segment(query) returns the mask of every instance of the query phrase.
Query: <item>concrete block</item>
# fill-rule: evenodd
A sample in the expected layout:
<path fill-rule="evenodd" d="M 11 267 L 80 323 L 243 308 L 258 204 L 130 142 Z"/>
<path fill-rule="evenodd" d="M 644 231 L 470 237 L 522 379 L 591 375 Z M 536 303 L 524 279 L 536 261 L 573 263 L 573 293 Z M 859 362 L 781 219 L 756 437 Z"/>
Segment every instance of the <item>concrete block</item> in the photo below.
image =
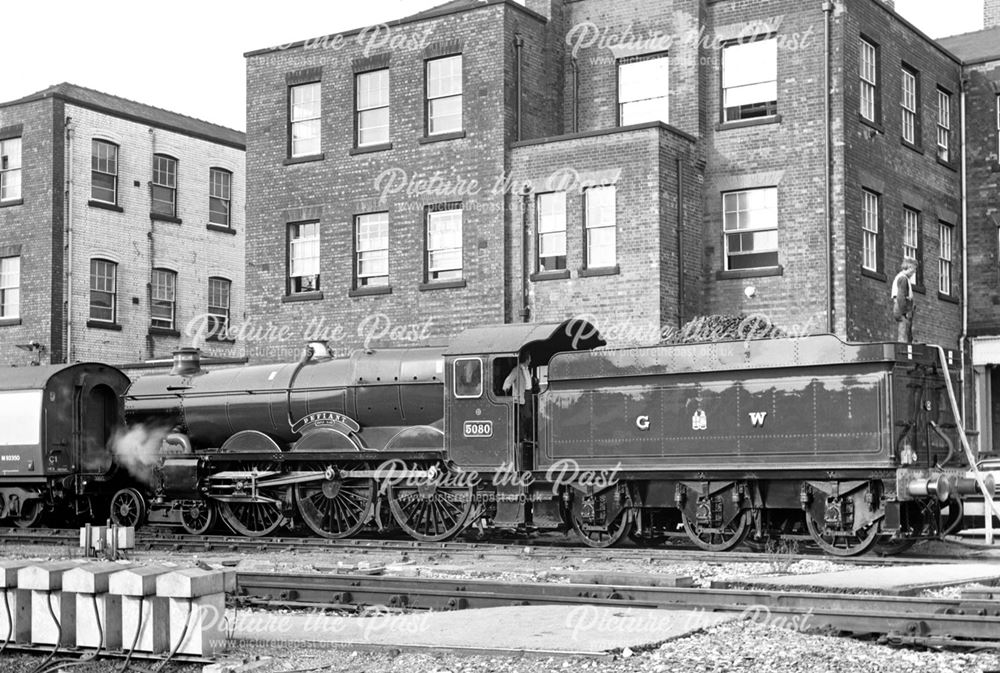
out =
<path fill-rule="evenodd" d="M 39 590 L 31 590 L 31 642 L 36 645 L 50 645 L 71 646 L 75 645 L 76 615 L 76 606 L 75 595 L 56 590 L 47 591 Z"/>
<path fill-rule="evenodd" d="M 107 534 L 108 526 L 91 526 L 90 549 L 102 549 Z M 86 526 L 80 529 L 80 548 L 85 549 L 87 548 Z"/>
<path fill-rule="evenodd" d="M 157 596 L 172 598 L 196 598 L 207 595 L 225 593 L 225 572 L 216 570 L 207 570 L 199 568 L 185 568 L 161 575 L 157 578 L 156 591 Z"/>
<path fill-rule="evenodd" d="M 26 561 L 2 561 L 0 564 L 0 588 L 14 588 L 18 586 L 18 574 L 19 570 L 32 564 Z"/>
<path fill-rule="evenodd" d="M 78 567 L 81 563 L 74 561 L 65 561 L 61 562 L 54 562 L 24 566 L 18 570 L 18 588 L 30 590 L 45 591 L 57 590 L 61 589 L 63 576 L 66 571 Z"/>
<path fill-rule="evenodd" d="M 106 548 L 110 548 L 113 546 L 120 550 L 131 549 L 135 547 L 135 527 L 111 527 L 106 532 Z"/>
<path fill-rule="evenodd" d="M 197 656 L 213 656 L 224 649 L 226 636 L 224 627 L 225 607 L 225 594 L 220 592 L 195 598 L 169 598 L 170 642 L 171 652 L 176 648 L 179 653 Z"/>
<path fill-rule="evenodd" d="M 108 592 L 110 576 L 131 567 L 109 562 L 99 562 L 78 566 L 67 571 L 64 575 L 62 589 L 68 592 L 91 594 L 102 594 Z"/>
<path fill-rule="evenodd" d="M 156 579 L 163 574 L 169 572 L 173 569 L 159 566 L 129 568 L 112 574 L 109 579 L 109 592 L 117 595 L 138 597 L 156 595 Z"/>
<path fill-rule="evenodd" d="M 146 597 L 123 595 L 121 599 L 121 616 L 123 648 L 128 651 L 134 643 L 136 651 L 152 653 L 163 653 L 169 651 L 169 636 L 170 628 L 168 599 L 151 596 Z"/>
<path fill-rule="evenodd" d="M 14 642 L 24 644 L 30 643 L 31 629 L 31 605 L 30 592 L 12 588 L 0 588 L 0 642 L 5 642 L 9 639 Z"/>
<path fill-rule="evenodd" d="M 122 625 L 122 596 L 112 594 L 76 593 L 75 597 L 76 601 L 76 646 L 83 648 L 98 648 L 118 651 L 122 649 L 123 630 Z M 66 597 L 71 596 L 67 592 Z"/>

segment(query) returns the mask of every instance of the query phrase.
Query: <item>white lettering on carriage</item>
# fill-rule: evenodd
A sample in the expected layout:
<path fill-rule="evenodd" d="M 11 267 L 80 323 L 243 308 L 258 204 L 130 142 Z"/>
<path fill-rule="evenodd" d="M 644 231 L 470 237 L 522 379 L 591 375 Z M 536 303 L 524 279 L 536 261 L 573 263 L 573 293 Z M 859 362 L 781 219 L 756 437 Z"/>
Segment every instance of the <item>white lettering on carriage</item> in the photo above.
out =
<path fill-rule="evenodd" d="M 749 416 L 752 424 L 755 427 L 763 427 L 765 419 L 767 415 L 767 412 L 749 412 Z"/>

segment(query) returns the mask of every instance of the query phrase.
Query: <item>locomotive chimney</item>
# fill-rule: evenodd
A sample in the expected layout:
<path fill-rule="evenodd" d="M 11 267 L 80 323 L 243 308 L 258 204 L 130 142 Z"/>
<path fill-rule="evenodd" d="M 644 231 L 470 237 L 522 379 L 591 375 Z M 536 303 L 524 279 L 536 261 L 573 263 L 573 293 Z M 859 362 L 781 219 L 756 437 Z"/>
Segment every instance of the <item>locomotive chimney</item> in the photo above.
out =
<path fill-rule="evenodd" d="M 178 350 L 173 353 L 173 368 L 169 374 L 179 376 L 192 376 L 201 372 L 200 363 L 200 349 L 187 347 Z"/>

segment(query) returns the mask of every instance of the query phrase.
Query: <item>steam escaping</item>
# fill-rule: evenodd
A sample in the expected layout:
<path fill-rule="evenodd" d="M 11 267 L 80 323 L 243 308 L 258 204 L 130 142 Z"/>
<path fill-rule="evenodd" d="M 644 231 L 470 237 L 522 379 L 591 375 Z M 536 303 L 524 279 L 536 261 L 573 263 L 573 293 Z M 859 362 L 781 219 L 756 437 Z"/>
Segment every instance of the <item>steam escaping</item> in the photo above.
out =
<path fill-rule="evenodd" d="M 125 429 L 120 429 L 116 431 L 110 443 L 114 456 L 118 463 L 126 469 L 133 478 L 148 486 L 154 486 L 154 473 L 160 462 L 162 444 L 169 432 L 169 426 L 153 424 L 138 424 Z"/>

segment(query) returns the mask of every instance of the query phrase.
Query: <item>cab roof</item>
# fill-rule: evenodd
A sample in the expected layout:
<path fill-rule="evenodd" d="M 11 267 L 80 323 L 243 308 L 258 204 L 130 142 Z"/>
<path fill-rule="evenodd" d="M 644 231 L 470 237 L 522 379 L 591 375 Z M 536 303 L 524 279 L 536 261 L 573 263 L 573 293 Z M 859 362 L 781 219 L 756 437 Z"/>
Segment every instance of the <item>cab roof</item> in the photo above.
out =
<path fill-rule="evenodd" d="M 585 320 L 575 318 L 559 323 L 519 323 L 470 328 L 455 337 L 445 352 L 446 356 L 481 354 L 516 354 L 527 348 L 536 360 L 547 360 L 555 353 L 565 351 L 590 350 L 607 344 L 595 326 Z"/>

